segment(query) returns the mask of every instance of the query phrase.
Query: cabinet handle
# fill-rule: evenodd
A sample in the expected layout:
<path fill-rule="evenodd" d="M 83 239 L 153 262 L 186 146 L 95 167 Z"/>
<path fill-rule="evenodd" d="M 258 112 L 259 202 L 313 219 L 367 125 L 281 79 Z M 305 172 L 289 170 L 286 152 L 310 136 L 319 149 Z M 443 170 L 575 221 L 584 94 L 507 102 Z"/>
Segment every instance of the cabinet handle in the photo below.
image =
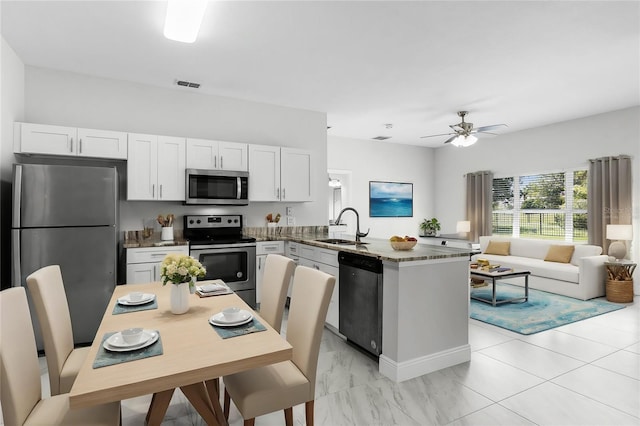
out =
<path fill-rule="evenodd" d="M 279 199 L 280 197 L 280 188 L 277 188 L 276 191 L 276 198 Z"/>
<path fill-rule="evenodd" d="M 223 157 L 222 156 L 220 157 L 221 163 L 220 161 L 221 165 L 220 163 L 220 169 L 223 169 L 224 168 L 223 163 Z"/>
<path fill-rule="evenodd" d="M 162 199 L 163 195 L 163 186 L 161 183 L 159 186 L 159 198 Z"/>
<path fill-rule="evenodd" d="M 70 152 L 73 153 L 73 139 L 71 136 L 70 141 Z"/>
<path fill-rule="evenodd" d="M 214 169 L 217 168 L 217 156 L 214 156 Z"/>
<path fill-rule="evenodd" d="M 155 198 L 155 184 L 152 184 L 152 198 Z"/>
<path fill-rule="evenodd" d="M 166 253 L 152 253 L 151 256 L 165 256 L 168 254 Z"/>
<path fill-rule="evenodd" d="M 79 152 L 81 155 L 82 151 L 82 139 L 79 139 Z"/>
<path fill-rule="evenodd" d="M 286 197 L 285 193 L 286 189 L 287 188 L 283 188 L 282 191 L 282 199 L 284 200 Z"/>
<path fill-rule="evenodd" d="M 262 259 L 261 256 L 258 260 L 258 269 L 262 269 L 261 263 Z"/>

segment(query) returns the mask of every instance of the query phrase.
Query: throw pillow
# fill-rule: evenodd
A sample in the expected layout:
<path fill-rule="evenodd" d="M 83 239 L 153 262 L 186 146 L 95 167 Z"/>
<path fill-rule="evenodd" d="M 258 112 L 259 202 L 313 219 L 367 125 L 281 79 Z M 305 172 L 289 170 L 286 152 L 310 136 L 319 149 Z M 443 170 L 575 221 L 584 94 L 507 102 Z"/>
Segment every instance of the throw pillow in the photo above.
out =
<path fill-rule="evenodd" d="M 510 255 L 510 242 L 508 241 L 501 242 L 499 241 L 490 240 L 488 245 L 484 253 L 485 254 L 490 254 L 506 256 Z"/>
<path fill-rule="evenodd" d="M 562 263 L 569 263 L 572 257 L 575 247 L 574 245 L 551 245 L 548 250 L 547 254 L 544 260 L 547 261 Z"/>

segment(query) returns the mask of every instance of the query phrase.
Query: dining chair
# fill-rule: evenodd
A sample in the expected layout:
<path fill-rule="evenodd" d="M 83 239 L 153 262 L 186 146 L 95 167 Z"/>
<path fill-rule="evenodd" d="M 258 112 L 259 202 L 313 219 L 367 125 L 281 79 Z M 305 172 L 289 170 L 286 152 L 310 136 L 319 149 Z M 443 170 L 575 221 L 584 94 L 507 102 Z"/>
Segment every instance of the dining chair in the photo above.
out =
<path fill-rule="evenodd" d="M 50 265 L 35 271 L 26 278 L 27 285 L 32 297 L 42 333 L 44 344 L 44 349 L 47 362 L 51 395 L 55 395 L 69 392 L 81 367 L 85 360 L 90 349 L 86 347 L 74 349 L 73 333 L 69 310 L 61 272 L 59 265 Z"/>
<path fill-rule="evenodd" d="M 293 348 L 293 356 L 292 360 L 238 373 L 224 377 L 224 416 L 228 419 L 231 398 L 244 419 L 245 426 L 253 425 L 256 417 L 283 409 L 286 425 L 293 425 L 293 406 L 305 403 L 306 425 L 313 426 L 313 420 L 317 364 L 322 333 L 329 303 L 335 283 L 335 277 L 318 270 L 300 265 L 295 270 L 287 325 L 286 338 Z"/>
<path fill-rule="evenodd" d="M 119 425 L 121 420 L 120 411 L 120 401 L 87 408 L 70 410 L 68 393 L 56 395 L 46 399 L 41 398 L 41 387 L 40 372 L 35 341 L 28 304 L 24 287 L 13 287 L 0 292 L 0 310 L 2 317 L 0 325 L 0 383 L 2 391 L 0 396 L 4 425 L 22 425 L 26 424 L 45 425 Z"/>
<path fill-rule="evenodd" d="M 266 257 L 261 291 L 260 310 L 260 316 L 266 321 L 278 332 L 281 330 L 282 322 L 287 294 L 292 275 L 296 265 L 292 259 L 281 255 L 274 254 L 270 254 Z"/>

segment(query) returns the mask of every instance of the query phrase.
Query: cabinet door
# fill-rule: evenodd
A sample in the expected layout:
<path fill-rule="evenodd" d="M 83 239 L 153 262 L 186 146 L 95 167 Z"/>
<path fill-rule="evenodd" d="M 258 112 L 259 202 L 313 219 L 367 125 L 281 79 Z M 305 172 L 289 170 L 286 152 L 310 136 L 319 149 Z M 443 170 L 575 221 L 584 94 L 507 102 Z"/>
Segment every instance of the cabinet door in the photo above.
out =
<path fill-rule="evenodd" d="M 155 263 L 141 263 L 139 264 L 131 264 L 127 265 L 126 278 L 126 284 L 140 284 L 154 282 L 158 280 L 157 271 L 159 264 Z"/>
<path fill-rule="evenodd" d="M 157 174 L 158 176 L 158 199 L 166 201 L 185 201 L 185 169 L 186 163 L 185 159 L 186 151 L 186 143 L 184 138 L 163 136 L 158 136 Z"/>
<path fill-rule="evenodd" d="M 27 123 L 16 123 L 14 129 L 19 140 L 19 149 L 14 145 L 14 152 L 45 154 L 75 156 L 77 148 L 77 128 Z"/>
<path fill-rule="evenodd" d="M 261 289 L 263 281 L 264 272 L 264 268 L 266 260 L 267 255 L 257 255 L 256 258 L 256 303 L 260 303 L 261 297 Z"/>
<path fill-rule="evenodd" d="M 312 167 L 312 157 L 310 151 L 288 148 L 281 148 L 281 186 L 282 190 L 281 201 L 312 201 L 312 175 L 311 171 Z"/>
<path fill-rule="evenodd" d="M 123 132 L 77 128 L 78 148 L 77 156 L 100 158 L 127 159 L 127 134 Z"/>
<path fill-rule="evenodd" d="M 249 145 L 249 201 L 280 201 L 280 147 L 257 145 Z"/>
<path fill-rule="evenodd" d="M 234 142 L 227 142 L 219 141 L 219 157 L 220 169 L 224 170 L 243 171 L 248 171 L 248 145 Z"/>
<path fill-rule="evenodd" d="M 154 200 L 158 198 L 157 177 L 157 144 L 158 138 L 156 135 L 134 134 L 128 134 L 128 150 L 127 173 L 127 200 Z"/>
<path fill-rule="evenodd" d="M 219 152 L 219 144 L 217 141 L 198 139 L 192 139 L 190 138 L 186 140 L 186 168 L 213 170 L 219 168 L 218 162 Z"/>
<path fill-rule="evenodd" d="M 333 266 L 329 266 L 321 263 L 316 263 L 320 271 L 330 274 L 336 278 L 336 282 L 330 301 L 325 322 L 330 325 L 337 329 L 339 328 L 339 285 L 338 281 L 339 273 L 339 269 Z"/>

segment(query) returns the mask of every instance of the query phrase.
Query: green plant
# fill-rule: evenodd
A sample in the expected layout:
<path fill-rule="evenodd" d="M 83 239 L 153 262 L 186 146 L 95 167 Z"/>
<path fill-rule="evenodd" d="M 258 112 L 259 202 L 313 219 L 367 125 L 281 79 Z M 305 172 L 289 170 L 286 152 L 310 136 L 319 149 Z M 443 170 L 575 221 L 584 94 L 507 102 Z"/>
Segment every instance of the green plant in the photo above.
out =
<path fill-rule="evenodd" d="M 420 228 L 425 234 L 430 235 L 435 235 L 437 231 L 441 230 L 441 225 L 439 221 L 435 217 L 429 220 L 425 218 L 420 224 Z"/>

